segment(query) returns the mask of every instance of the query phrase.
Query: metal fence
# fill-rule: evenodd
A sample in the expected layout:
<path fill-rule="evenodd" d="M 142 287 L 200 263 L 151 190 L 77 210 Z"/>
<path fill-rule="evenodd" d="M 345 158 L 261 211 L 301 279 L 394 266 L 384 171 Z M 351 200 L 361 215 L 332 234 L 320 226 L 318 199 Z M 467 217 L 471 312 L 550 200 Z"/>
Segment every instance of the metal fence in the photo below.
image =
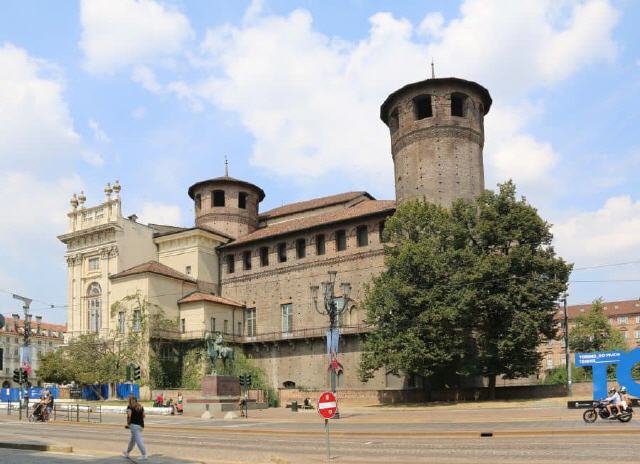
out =
<path fill-rule="evenodd" d="M 54 406 L 49 415 L 50 420 L 77 422 L 102 423 L 102 409 L 101 405 L 89 405 L 77 403 L 54 403 Z M 17 415 L 26 420 L 30 419 L 34 411 L 38 406 L 39 402 L 29 402 L 25 408 L 24 401 L 9 401 L 0 403 L 6 410 L 6 415 Z"/>

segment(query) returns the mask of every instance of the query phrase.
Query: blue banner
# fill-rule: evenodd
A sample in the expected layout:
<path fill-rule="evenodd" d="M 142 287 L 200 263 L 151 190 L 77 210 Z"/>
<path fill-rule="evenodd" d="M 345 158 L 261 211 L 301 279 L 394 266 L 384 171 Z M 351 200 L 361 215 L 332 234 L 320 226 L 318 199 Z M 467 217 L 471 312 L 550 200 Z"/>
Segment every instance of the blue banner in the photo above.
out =
<path fill-rule="evenodd" d="M 117 384 L 116 389 L 116 394 L 119 399 L 127 399 L 130 395 L 134 395 L 138 400 L 140 397 L 139 391 L 140 387 L 138 384 Z"/>
<path fill-rule="evenodd" d="M 616 364 L 620 362 L 623 355 L 623 351 L 612 351 L 608 352 L 579 353 L 575 353 L 575 367 L 582 367 L 593 366 L 597 364 Z"/>

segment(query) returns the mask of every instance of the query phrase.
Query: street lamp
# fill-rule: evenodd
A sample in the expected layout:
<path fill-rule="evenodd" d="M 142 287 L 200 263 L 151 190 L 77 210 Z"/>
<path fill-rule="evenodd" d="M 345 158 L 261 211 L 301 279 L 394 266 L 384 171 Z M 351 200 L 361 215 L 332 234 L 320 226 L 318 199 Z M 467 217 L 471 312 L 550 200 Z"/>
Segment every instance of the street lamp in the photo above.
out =
<path fill-rule="evenodd" d="M 563 302 L 564 314 L 564 330 L 565 350 L 565 354 L 567 373 L 567 391 L 569 396 L 573 395 L 572 394 L 572 374 L 570 361 L 569 342 L 569 330 L 567 308 L 567 300 L 568 294 L 564 292 L 561 296 L 561 301 Z"/>
<path fill-rule="evenodd" d="M 311 304 L 319 314 L 328 316 L 330 324 L 327 334 L 329 341 L 328 345 L 331 350 L 333 340 L 337 340 L 338 335 L 337 330 L 339 316 L 345 312 L 348 308 L 352 288 L 350 283 L 344 282 L 340 284 L 340 288 L 342 295 L 338 297 L 335 295 L 335 291 L 337 271 L 328 271 L 329 279 L 321 283 L 322 291 L 322 303 L 318 304 L 320 287 L 316 285 L 310 285 Z M 335 394 L 337 385 L 336 371 L 332 365 L 331 374 L 331 389 Z"/>

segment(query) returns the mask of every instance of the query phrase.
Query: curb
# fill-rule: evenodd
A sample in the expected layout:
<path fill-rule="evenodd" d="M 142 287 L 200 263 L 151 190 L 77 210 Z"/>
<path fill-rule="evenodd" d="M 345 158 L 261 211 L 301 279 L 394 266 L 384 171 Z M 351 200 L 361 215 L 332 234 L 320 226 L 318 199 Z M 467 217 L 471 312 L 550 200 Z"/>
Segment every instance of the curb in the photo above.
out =
<path fill-rule="evenodd" d="M 470 438 L 493 437 L 505 438 L 510 437 L 555 436 L 574 436 L 638 435 L 640 429 L 636 427 L 611 428 L 555 429 L 542 429 L 516 430 L 512 429 L 494 430 L 486 429 L 464 430 L 420 431 L 368 431 L 356 430 L 352 431 L 336 430 L 331 431 L 332 436 L 343 438 L 354 437 L 397 437 L 434 438 L 463 437 Z M 170 427 L 163 425 L 150 425 L 146 429 L 162 432 L 177 432 L 214 433 L 226 435 L 278 435 L 283 434 L 295 436 L 313 436 L 324 435 L 324 429 L 312 430 L 244 428 L 213 427 L 209 426 L 199 427 Z M 100 424 L 101 427 L 107 428 L 120 429 L 121 425 L 109 424 Z M 64 424 L 65 425 L 85 425 L 74 423 Z"/>
<path fill-rule="evenodd" d="M 0 442 L 0 448 L 9 449 L 27 450 L 36 451 L 53 452 L 72 453 L 73 449 L 71 446 L 61 445 L 39 444 L 37 443 L 28 443 L 6 442 Z"/>

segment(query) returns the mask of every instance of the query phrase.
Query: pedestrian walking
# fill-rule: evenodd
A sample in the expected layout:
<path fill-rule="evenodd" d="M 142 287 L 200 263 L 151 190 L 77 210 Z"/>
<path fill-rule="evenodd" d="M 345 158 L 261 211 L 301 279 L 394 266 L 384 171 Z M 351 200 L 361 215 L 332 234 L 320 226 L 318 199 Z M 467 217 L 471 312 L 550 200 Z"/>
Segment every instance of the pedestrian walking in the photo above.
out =
<path fill-rule="evenodd" d="M 143 442 L 142 433 L 144 426 L 144 421 L 145 415 L 143 406 L 137 401 L 135 395 L 130 395 L 129 398 L 127 410 L 127 423 L 126 428 L 129 428 L 131 435 L 127 449 L 122 453 L 127 459 L 136 444 L 142 455 L 141 460 L 147 460 L 147 454 Z"/>

